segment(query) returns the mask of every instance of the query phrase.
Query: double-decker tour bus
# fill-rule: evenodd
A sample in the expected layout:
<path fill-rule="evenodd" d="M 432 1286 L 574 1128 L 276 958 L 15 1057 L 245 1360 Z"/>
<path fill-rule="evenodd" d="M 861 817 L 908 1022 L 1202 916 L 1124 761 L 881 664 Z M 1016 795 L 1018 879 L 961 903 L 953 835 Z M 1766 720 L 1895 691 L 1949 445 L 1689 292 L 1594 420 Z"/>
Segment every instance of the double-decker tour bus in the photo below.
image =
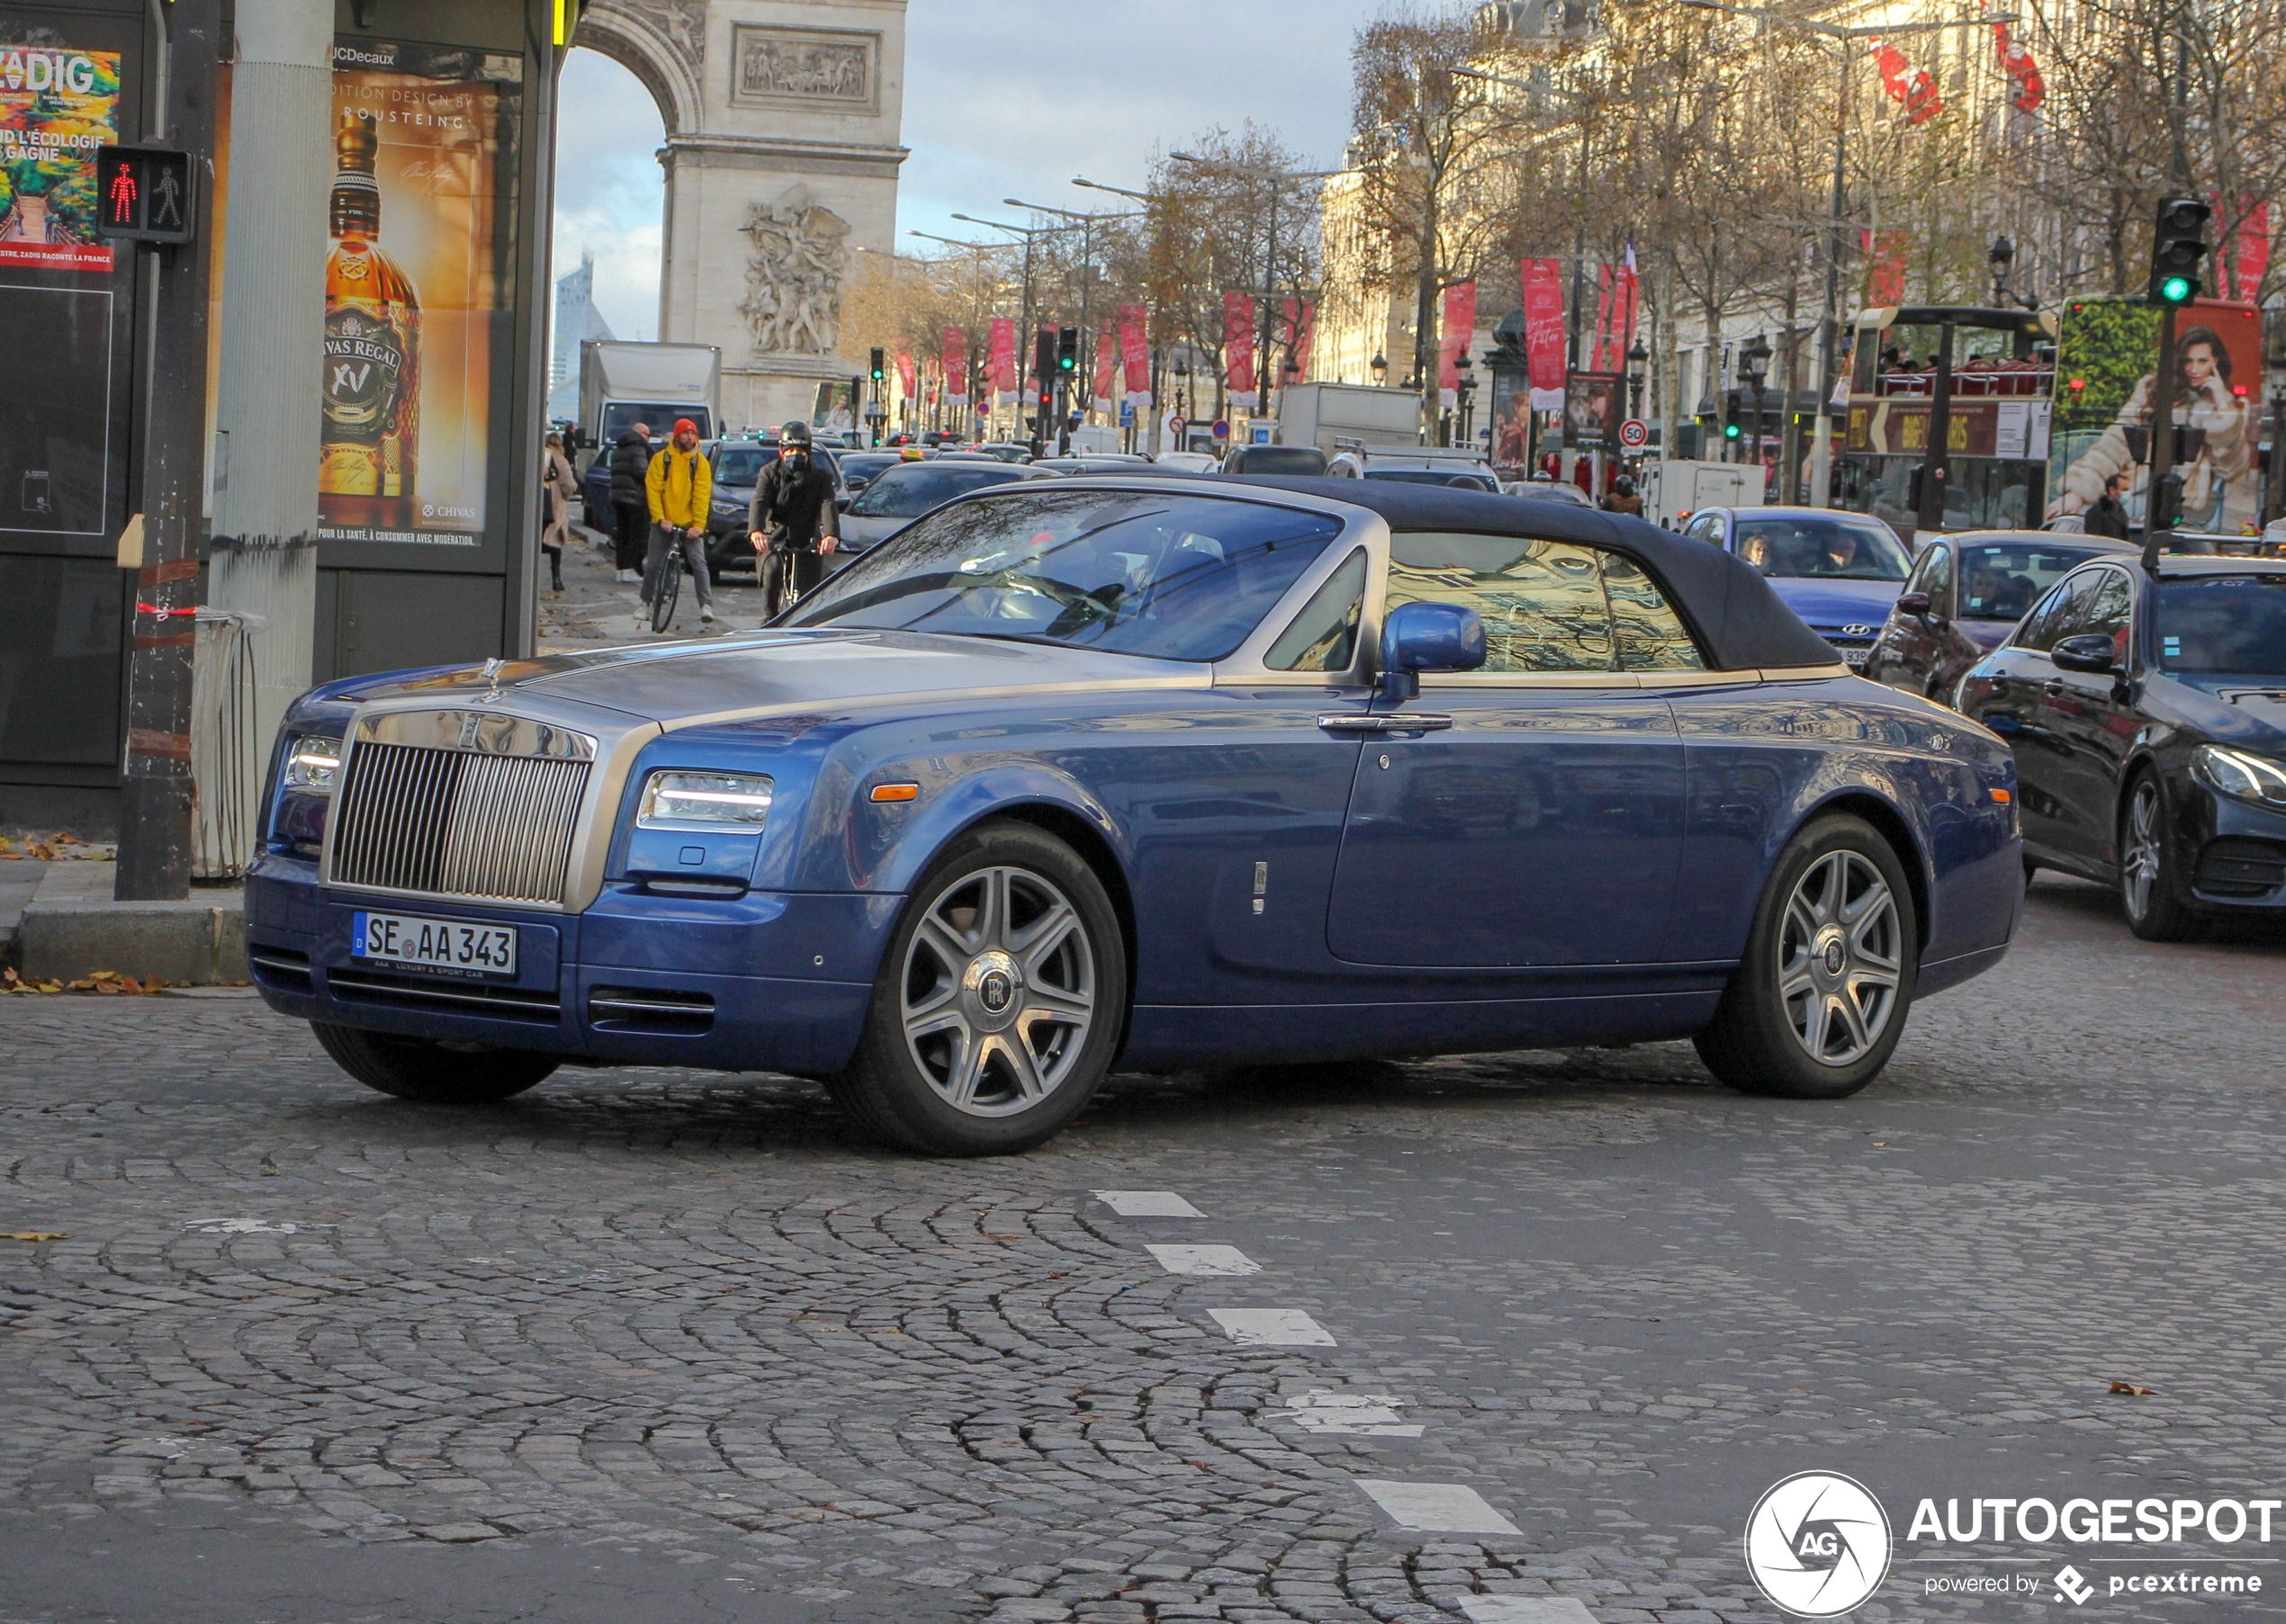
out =
<path fill-rule="evenodd" d="M 1880 517 L 1910 543 L 1918 531 L 2038 527 L 2047 511 L 2056 368 L 2054 322 L 2039 311 L 1959 306 L 1910 306 L 1866 309 L 1854 324 L 1846 427 L 1835 463 L 1833 500 L 1839 507 Z"/>

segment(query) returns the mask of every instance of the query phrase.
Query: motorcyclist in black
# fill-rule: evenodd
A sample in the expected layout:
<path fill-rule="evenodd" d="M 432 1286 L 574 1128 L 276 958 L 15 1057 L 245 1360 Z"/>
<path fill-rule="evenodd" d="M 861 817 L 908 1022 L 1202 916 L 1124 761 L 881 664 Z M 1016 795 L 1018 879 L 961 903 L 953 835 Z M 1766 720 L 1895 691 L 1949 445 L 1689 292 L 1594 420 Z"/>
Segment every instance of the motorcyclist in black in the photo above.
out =
<path fill-rule="evenodd" d="M 789 574 L 793 598 L 813 590 L 824 577 L 824 558 L 832 554 L 840 544 L 833 476 L 814 455 L 811 430 L 806 423 L 796 419 L 780 427 L 780 457 L 762 473 L 750 507 L 750 540 L 758 551 L 757 566 L 764 593 L 766 618 L 774 618 L 788 600 Z"/>

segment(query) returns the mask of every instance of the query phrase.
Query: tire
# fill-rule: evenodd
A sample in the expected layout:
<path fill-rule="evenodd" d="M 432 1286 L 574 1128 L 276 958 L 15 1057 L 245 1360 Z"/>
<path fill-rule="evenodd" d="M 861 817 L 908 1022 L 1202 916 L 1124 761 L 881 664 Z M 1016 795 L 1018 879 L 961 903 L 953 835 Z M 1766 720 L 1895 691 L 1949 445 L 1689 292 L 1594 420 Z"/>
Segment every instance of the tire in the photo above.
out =
<path fill-rule="evenodd" d="M 1124 941 L 1112 901 L 1096 875 L 1063 842 L 1029 824 L 995 820 L 953 840 L 915 885 L 886 953 L 858 1054 L 829 1086 L 844 1110 L 869 1135 L 898 1149 L 940 1156 L 1003 1155 L 1031 1149 L 1062 1130 L 1087 1103 L 1117 1055 L 1128 1014 L 1129 976 Z"/>
<path fill-rule="evenodd" d="M 682 570 L 679 548 L 670 552 L 662 563 L 652 608 L 652 627 L 654 633 L 663 634 L 672 624 L 678 600 Z"/>
<path fill-rule="evenodd" d="M 2140 939 L 2156 942 L 2183 942 L 2196 939 L 2204 933 L 2204 922 L 2183 900 L 2189 887 L 2178 843 L 2170 838 L 2168 811 L 2163 781 L 2147 767 L 2138 773 L 2121 806 L 2118 842 L 2121 902 L 2130 931 Z"/>
<path fill-rule="evenodd" d="M 1700 1056 L 1720 1081 L 1739 1091 L 1793 1099 L 1840 1099 L 1862 1090 L 1886 1066 L 1902 1035 L 1917 972 L 1917 918 L 1904 867 L 1886 838 L 1860 818 L 1840 813 L 1820 817 L 1799 831 L 1782 851 L 1757 911 L 1743 959 L 1725 991 L 1712 1025 L 1695 1040 Z"/>
<path fill-rule="evenodd" d="M 312 1030 L 323 1048 L 352 1078 L 384 1094 L 424 1104 L 455 1106 L 488 1105 L 526 1091 L 553 1073 L 561 1063 L 555 1056 L 519 1050 L 459 1050 L 426 1040 L 402 1037 L 324 1022 L 311 1022 Z"/>
<path fill-rule="evenodd" d="M 2027 857 L 2022 859 L 2022 869 L 2027 888 L 2040 871 L 2040 866 L 2036 860 Z"/>

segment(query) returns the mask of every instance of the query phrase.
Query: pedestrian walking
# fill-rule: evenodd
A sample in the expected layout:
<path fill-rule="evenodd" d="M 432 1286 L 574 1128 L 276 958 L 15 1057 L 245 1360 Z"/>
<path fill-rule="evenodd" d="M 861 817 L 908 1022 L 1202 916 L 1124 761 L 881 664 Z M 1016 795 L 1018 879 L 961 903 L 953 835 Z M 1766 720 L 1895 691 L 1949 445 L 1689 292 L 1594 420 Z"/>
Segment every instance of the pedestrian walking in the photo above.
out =
<path fill-rule="evenodd" d="M 700 606 L 702 624 L 714 621 L 713 599 L 704 543 L 710 509 L 712 469 L 699 448 L 698 429 L 692 419 L 678 419 L 670 444 L 652 459 L 644 480 L 651 528 L 635 625 L 640 632 L 648 623 L 648 606 L 652 604 L 665 561 L 671 551 L 680 550 Z"/>
<path fill-rule="evenodd" d="M 2130 537 L 2129 519 L 2123 501 L 2132 483 L 2128 472 L 2114 472 L 2106 479 L 2102 495 L 2084 512 L 2084 533 L 2127 540 Z"/>
<path fill-rule="evenodd" d="M 650 525 L 645 482 L 651 457 L 649 425 L 638 421 L 618 438 L 610 457 L 610 497 L 614 511 L 615 564 L 617 582 L 629 585 L 641 579 L 638 569 L 643 560 Z"/>
<path fill-rule="evenodd" d="M 750 543 L 758 550 L 757 567 L 764 594 L 766 619 L 775 618 L 786 603 L 813 590 L 824 577 L 824 559 L 837 551 L 839 540 L 833 476 L 814 457 L 810 426 L 795 419 L 780 428 L 780 458 L 763 471 L 750 507 Z"/>
<path fill-rule="evenodd" d="M 562 435 L 552 432 L 545 437 L 543 463 L 544 527 L 540 543 L 551 571 L 551 590 L 559 597 L 563 591 L 562 562 L 569 528 L 568 507 L 578 489 L 577 479 L 565 453 Z"/>

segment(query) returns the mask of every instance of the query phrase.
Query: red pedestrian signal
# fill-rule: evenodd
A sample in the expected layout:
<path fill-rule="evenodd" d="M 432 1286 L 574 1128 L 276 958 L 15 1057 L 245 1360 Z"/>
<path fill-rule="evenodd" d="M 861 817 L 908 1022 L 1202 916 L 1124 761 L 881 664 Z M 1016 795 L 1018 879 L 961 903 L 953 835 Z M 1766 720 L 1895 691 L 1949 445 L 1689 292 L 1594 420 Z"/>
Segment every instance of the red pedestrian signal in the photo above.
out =
<path fill-rule="evenodd" d="M 158 244 L 183 244 L 194 240 L 197 167 L 189 153 L 177 149 L 105 145 L 98 148 L 96 170 L 100 202 L 97 222 L 98 236 L 107 239 Z"/>

